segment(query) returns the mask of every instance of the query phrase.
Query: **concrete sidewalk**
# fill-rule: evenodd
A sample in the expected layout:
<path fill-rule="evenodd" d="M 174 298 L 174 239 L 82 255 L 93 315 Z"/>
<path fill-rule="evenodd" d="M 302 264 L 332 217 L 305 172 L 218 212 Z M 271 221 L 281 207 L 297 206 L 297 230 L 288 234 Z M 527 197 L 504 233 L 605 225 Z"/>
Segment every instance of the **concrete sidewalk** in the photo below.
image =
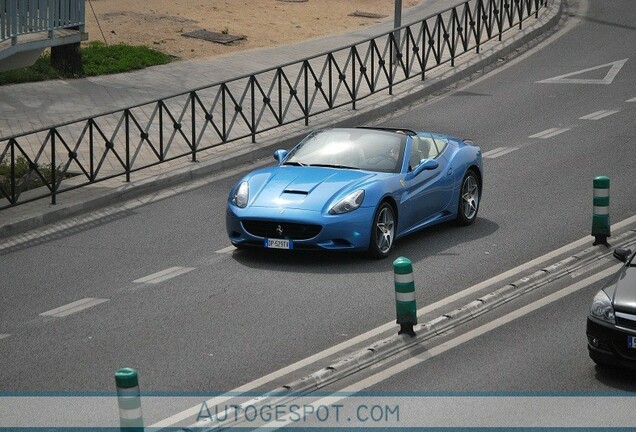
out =
<path fill-rule="evenodd" d="M 445 65 L 428 72 L 426 81 L 414 79 L 394 88 L 393 95 L 379 93 L 359 102 L 356 111 L 347 106 L 311 118 L 309 128 L 298 122 L 260 135 L 254 144 L 248 140 L 230 143 L 201 154 L 198 163 L 179 160 L 133 174 L 131 183 L 123 183 L 123 177 L 109 180 L 58 195 L 58 205 L 52 205 L 46 199 L 24 204 L 0 211 L 0 238 L 15 235 L 90 210 L 119 203 L 146 193 L 170 187 L 190 179 L 198 178 L 269 155 L 273 148 L 289 147 L 310 130 L 329 125 L 355 125 L 371 121 L 416 101 L 426 95 L 438 91 L 500 59 L 556 25 L 561 17 L 561 0 L 555 0 L 540 12 L 539 19 L 519 30 L 515 29 L 506 32 L 501 42 L 495 40 L 482 45 L 480 54 L 469 53 L 458 58 L 454 67 Z M 131 73 L 70 81 L 60 81 L 0 87 L 0 138 L 51 126 L 55 124 L 123 108 L 273 67 L 354 43 L 390 30 L 392 23 L 386 22 L 355 32 L 302 42 L 297 44 L 196 61 L 178 62 Z M 404 24 L 422 19 L 450 6 L 446 0 L 432 0 L 407 10 L 403 19 Z"/>

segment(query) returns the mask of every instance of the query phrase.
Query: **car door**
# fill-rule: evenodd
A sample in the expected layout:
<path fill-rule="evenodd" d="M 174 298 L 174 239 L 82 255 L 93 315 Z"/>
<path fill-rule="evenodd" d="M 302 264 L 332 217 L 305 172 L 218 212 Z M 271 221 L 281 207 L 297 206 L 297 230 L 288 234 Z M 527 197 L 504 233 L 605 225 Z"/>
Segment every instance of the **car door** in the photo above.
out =
<path fill-rule="evenodd" d="M 410 155 L 409 169 L 404 178 L 405 198 L 403 202 L 405 206 L 403 215 L 406 220 L 407 229 L 413 228 L 444 215 L 442 211 L 447 207 L 452 191 L 454 175 L 444 154 L 446 146 L 444 142 L 435 139 L 429 134 L 419 134 L 411 138 L 411 146 L 407 155 Z M 412 161 L 416 160 L 418 152 L 425 159 L 433 159 L 439 163 L 436 169 L 422 171 L 416 175 L 412 174 L 418 166 L 414 166 Z"/>

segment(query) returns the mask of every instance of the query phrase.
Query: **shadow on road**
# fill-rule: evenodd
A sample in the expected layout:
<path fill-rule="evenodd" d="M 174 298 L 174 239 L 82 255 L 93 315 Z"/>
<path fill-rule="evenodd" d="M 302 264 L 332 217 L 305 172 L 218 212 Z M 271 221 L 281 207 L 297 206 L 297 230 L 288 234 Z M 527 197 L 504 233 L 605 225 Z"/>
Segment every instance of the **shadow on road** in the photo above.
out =
<path fill-rule="evenodd" d="M 386 260 L 376 260 L 368 258 L 364 253 L 320 251 L 288 251 L 253 248 L 242 250 L 236 250 L 231 256 L 240 264 L 250 268 L 269 270 L 275 269 L 282 272 L 296 272 L 303 271 L 309 273 L 328 274 L 335 273 L 360 273 L 385 272 L 391 267 L 393 260 L 401 256 L 407 257 L 414 262 L 419 262 L 429 257 L 439 255 L 464 243 L 488 237 L 499 229 L 499 224 L 481 217 L 470 227 L 459 227 L 452 223 L 441 224 L 418 232 L 397 241 L 391 254 Z"/>
<path fill-rule="evenodd" d="M 597 365 L 595 368 L 595 376 L 598 381 L 609 387 L 622 391 L 636 392 L 636 371 L 622 368 L 601 366 Z"/>

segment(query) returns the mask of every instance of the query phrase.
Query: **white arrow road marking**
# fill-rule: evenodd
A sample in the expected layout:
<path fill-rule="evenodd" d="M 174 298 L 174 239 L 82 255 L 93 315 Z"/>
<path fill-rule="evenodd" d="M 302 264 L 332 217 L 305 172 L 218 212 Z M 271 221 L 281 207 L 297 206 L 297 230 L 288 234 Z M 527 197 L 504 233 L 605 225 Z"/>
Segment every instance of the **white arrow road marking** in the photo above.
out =
<path fill-rule="evenodd" d="M 581 120 L 598 120 L 620 112 L 620 110 L 601 110 L 596 112 L 595 112 L 579 118 Z"/>
<path fill-rule="evenodd" d="M 506 147 L 501 147 L 494 149 L 484 153 L 481 155 L 485 158 L 496 158 L 517 150 L 519 148 L 513 147 L 510 148 Z"/>
<path fill-rule="evenodd" d="M 449 341 L 440 344 L 420 354 L 414 354 L 409 350 L 398 355 L 400 356 L 409 355 L 408 359 L 390 367 L 385 370 L 357 382 L 331 395 L 310 404 L 316 407 L 333 403 L 347 398 L 346 394 L 356 393 L 364 390 L 403 372 L 464 343 L 472 341 L 478 337 L 537 310 L 564 297 L 589 286 L 615 273 L 621 265 L 614 265 L 612 267 L 569 286 L 479 327 L 469 331 Z M 262 427 L 270 431 L 274 428 L 280 428 L 292 422 L 291 417 L 287 416 L 284 420 L 267 424 Z"/>
<path fill-rule="evenodd" d="M 616 76 L 629 58 L 625 59 L 621 60 L 593 67 L 581 70 L 536 82 L 539 83 L 573 84 L 602 84 L 606 85 L 611 84 Z M 610 68 L 604 78 L 600 79 L 584 79 L 568 78 L 570 77 L 601 69 Z"/>
<path fill-rule="evenodd" d="M 529 136 L 529 138 L 548 139 L 555 136 L 570 130 L 570 128 L 552 128 L 547 130 L 546 130 L 533 135 Z"/>
<path fill-rule="evenodd" d="M 172 267 L 167 269 L 133 281 L 133 283 L 143 283 L 156 284 L 164 281 L 178 276 L 194 270 L 196 268 L 178 267 Z"/>
<path fill-rule="evenodd" d="M 81 311 L 92 307 L 105 302 L 109 301 L 109 299 L 89 298 L 85 298 L 80 300 L 79 300 L 57 308 L 44 312 L 39 314 L 39 316 L 61 318 Z"/>
<path fill-rule="evenodd" d="M 236 388 L 227 393 L 205 401 L 208 407 L 220 405 L 233 399 L 237 396 L 253 390 L 270 383 L 286 375 L 369 340 L 385 332 L 396 328 L 395 319 L 348 340 L 326 349 Z M 417 316 L 421 317 L 445 306 L 479 292 L 504 280 L 533 268 L 544 264 L 558 257 L 571 252 L 585 245 L 591 245 L 591 237 L 587 236 L 518 266 L 452 295 L 417 310 Z M 169 427 L 189 418 L 195 417 L 200 413 L 201 403 L 190 408 L 175 414 L 150 426 L 157 429 Z M 636 223 L 636 214 L 611 226 L 613 232 Z"/>

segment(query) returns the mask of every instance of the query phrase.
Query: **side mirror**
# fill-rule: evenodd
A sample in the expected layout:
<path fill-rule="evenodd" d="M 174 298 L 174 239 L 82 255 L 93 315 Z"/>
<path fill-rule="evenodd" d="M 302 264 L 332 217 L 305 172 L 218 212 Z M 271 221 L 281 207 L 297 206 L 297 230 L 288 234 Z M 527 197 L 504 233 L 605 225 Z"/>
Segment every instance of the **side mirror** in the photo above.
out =
<path fill-rule="evenodd" d="M 412 174 L 413 178 L 414 177 L 418 175 L 422 172 L 426 170 L 433 170 L 438 168 L 439 164 L 436 160 L 427 158 L 428 159 L 422 159 L 419 164 L 415 169 Z"/>
<path fill-rule="evenodd" d="M 280 163 L 285 159 L 288 153 L 288 151 L 283 149 L 277 149 L 273 154 L 274 159 L 278 161 Z"/>
<path fill-rule="evenodd" d="M 628 259 L 632 252 L 630 249 L 620 248 L 616 248 L 614 251 L 613 256 L 617 259 L 622 262 L 627 262 Z"/>
<path fill-rule="evenodd" d="M 428 159 L 422 159 L 420 163 L 420 166 L 421 164 L 423 170 L 433 170 L 438 168 L 439 167 L 439 163 L 434 159 L 430 159 L 426 158 Z"/>

